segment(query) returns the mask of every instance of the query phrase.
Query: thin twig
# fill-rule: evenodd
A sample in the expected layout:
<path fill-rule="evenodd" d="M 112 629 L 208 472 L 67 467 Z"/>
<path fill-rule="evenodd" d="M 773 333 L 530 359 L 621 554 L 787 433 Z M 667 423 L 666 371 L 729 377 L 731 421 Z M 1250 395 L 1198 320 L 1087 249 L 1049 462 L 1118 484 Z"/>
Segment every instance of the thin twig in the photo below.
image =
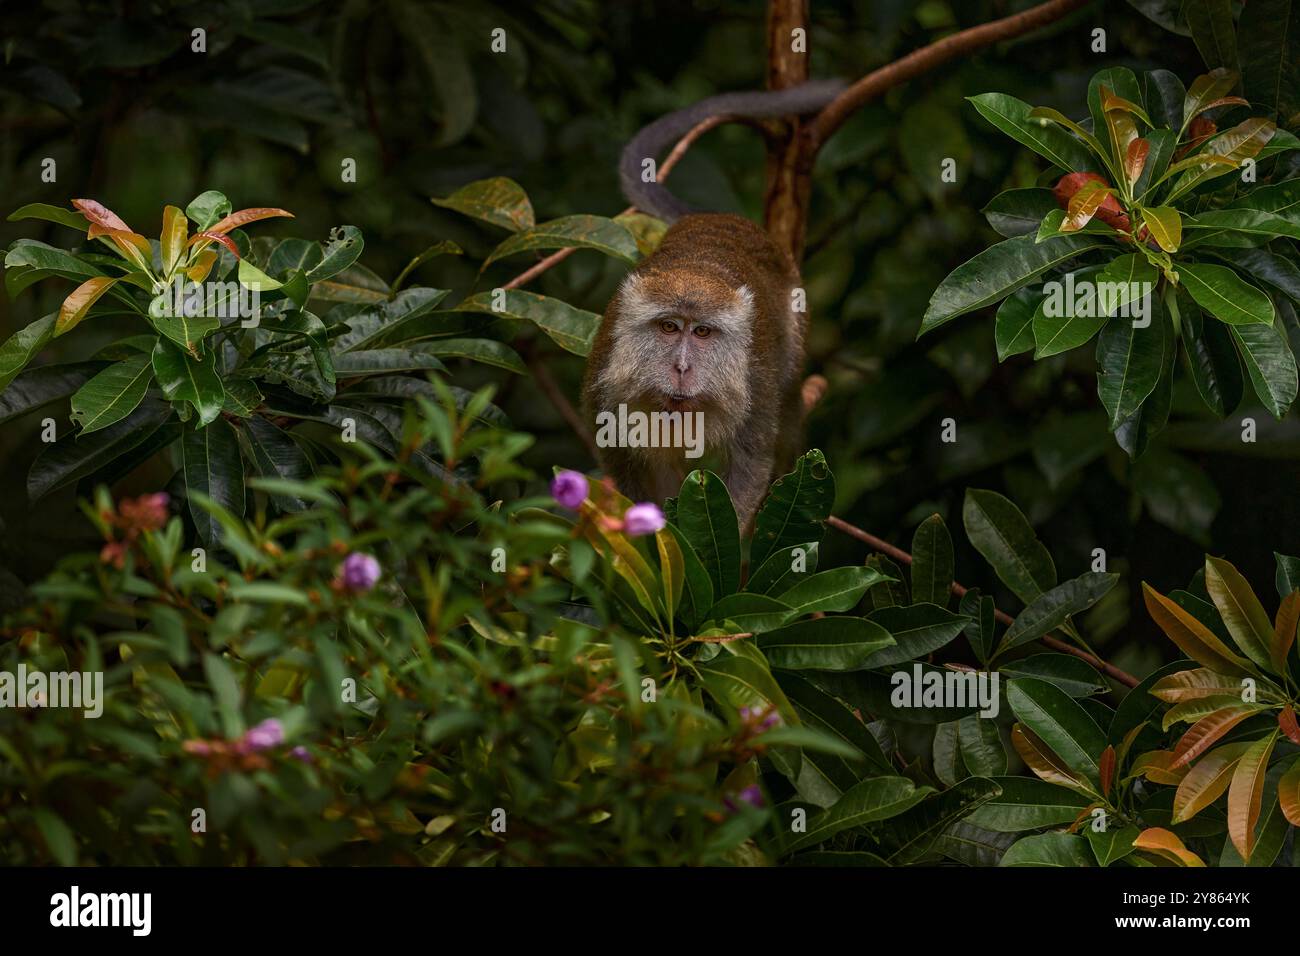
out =
<path fill-rule="evenodd" d="M 825 107 L 809 126 L 814 152 L 858 109 L 886 91 L 954 59 L 965 56 L 1000 41 L 1015 38 L 1056 21 L 1087 4 L 1090 0 L 1051 0 L 1028 10 L 957 32 L 916 50 L 862 77 Z"/>
<path fill-rule="evenodd" d="M 1140 682 L 1137 678 L 1123 670 L 1089 653 L 1053 637 L 1049 634 L 1039 639 L 1052 649 L 1078 657 L 1125 686 L 1134 687 Z M 910 565 L 913 559 L 911 554 L 868 532 L 831 515 L 826 521 L 829 525 L 901 563 Z M 995 608 L 995 619 L 1009 626 L 1015 620 L 1009 615 Z M 967 593 L 968 589 L 954 580 L 950 589 L 959 599 Z"/>

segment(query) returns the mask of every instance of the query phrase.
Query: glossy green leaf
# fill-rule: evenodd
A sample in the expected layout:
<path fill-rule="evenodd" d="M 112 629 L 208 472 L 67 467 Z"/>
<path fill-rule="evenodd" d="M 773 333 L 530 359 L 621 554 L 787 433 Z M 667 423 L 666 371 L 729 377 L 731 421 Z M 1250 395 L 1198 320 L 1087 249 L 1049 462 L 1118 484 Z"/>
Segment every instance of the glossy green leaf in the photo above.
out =
<path fill-rule="evenodd" d="M 485 267 L 500 259 L 523 252 L 537 249 L 590 248 L 630 263 L 635 263 L 640 256 L 635 239 L 625 226 L 608 218 L 591 215 L 572 215 L 537 225 L 518 232 L 497 246 L 483 263 Z"/>
<path fill-rule="evenodd" d="M 194 359 L 166 339 L 158 339 L 151 357 L 154 376 L 167 399 L 173 401 L 184 401 L 193 406 L 198 413 L 200 426 L 217 420 L 224 402 L 224 388 L 215 364 L 215 352 L 210 349 L 203 359 Z"/>
<path fill-rule="evenodd" d="M 802 621 L 762 634 L 755 641 L 774 668 L 790 670 L 814 670 L 847 671 L 858 670 L 866 666 L 873 654 L 894 645 L 894 638 L 882 626 L 866 619 L 846 616 L 835 616 Z"/>
<path fill-rule="evenodd" d="M 730 595 L 739 588 L 741 558 L 739 530 L 735 509 L 722 479 L 709 471 L 695 471 L 688 475 L 682 485 L 677 504 L 676 525 L 701 560 L 710 577 L 715 595 Z"/>
<path fill-rule="evenodd" d="M 1007 689 L 1007 700 L 1017 718 L 1055 753 L 1073 773 L 1090 781 L 1095 788 L 1100 786 L 1099 759 L 1107 744 L 1105 735 L 1092 718 L 1078 703 L 1061 689 L 1045 681 L 1031 678 L 1021 678 L 1010 682 Z"/>
<path fill-rule="evenodd" d="M 434 204 L 515 232 L 532 229 L 535 224 L 534 210 L 526 193 L 515 181 L 505 177 L 494 177 L 470 183 L 443 199 L 432 198 Z"/>
<path fill-rule="evenodd" d="M 756 514 L 750 552 L 751 567 L 761 567 L 769 557 L 778 551 L 807 542 L 820 540 L 835 497 L 834 477 L 821 451 L 813 448 L 797 460 L 791 473 L 777 478 Z"/>
<path fill-rule="evenodd" d="M 917 527 L 912 540 L 911 590 L 914 602 L 934 604 L 946 608 L 950 600 L 954 569 L 954 558 L 951 537 L 941 517 L 936 514 L 930 516 Z"/>
<path fill-rule="evenodd" d="M 1015 647 L 1039 638 L 1069 621 L 1072 615 L 1080 613 L 1091 607 L 1114 587 L 1120 575 L 1110 573 L 1086 572 L 1078 577 L 1063 583 L 1047 591 L 1032 601 L 1007 629 L 998 648 L 999 655 Z"/>
<path fill-rule="evenodd" d="M 137 354 L 103 370 L 79 389 L 71 399 L 71 418 L 79 427 L 82 435 L 107 427 L 127 416 L 140 404 L 153 377 L 150 354 Z"/>
<path fill-rule="evenodd" d="M 224 419 L 218 419 L 203 428 L 186 430 L 181 441 L 183 469 L 187 489 L 199 492 L 234 515 L 243 515 L 245 495 L 243 463 L 234 427 Z M 188 502 L 189 511 L 202 540 L 210 545 L 219 543 L 222 538 L 222 526 L 216 517 L 191 497 Z"/>
<path fill-rule="evenodd" d="M 1027 604 L 1057 584 L 1056 570 L 1050 555 L 1018 508 L 1009 500 L 996 492 L 968 488 L 963 508 L 963 520 L 967 535 L 973 545 L 993 567 L 1001 580 L 1023 601 Z"/>
<path fill-rule="evenodd" d="M 940 606 L 927 603 L 918 603 L 905 607 L 886 607 L 873 610 L 868 619 L 893 637 L 893 646 L 886 647 L 871 656 L 866 666 L 874 668 L 884 667 L 924 657 L 954 640 L 970 620 L 963 615 L 955 614 Z"/>

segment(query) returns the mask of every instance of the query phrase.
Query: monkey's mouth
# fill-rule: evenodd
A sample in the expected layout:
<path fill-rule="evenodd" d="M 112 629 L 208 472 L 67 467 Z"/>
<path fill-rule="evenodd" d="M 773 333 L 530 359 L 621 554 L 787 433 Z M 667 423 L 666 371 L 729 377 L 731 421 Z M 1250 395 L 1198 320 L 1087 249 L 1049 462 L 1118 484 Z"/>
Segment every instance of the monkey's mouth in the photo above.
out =
<path fill-rule="evenodd" d="M 668 392 L 664 398 L 664 408 L 668 411 L 675 411 L 684 412 L 690 410 L 695 400 L 695 396 L 679 392 Z"/>

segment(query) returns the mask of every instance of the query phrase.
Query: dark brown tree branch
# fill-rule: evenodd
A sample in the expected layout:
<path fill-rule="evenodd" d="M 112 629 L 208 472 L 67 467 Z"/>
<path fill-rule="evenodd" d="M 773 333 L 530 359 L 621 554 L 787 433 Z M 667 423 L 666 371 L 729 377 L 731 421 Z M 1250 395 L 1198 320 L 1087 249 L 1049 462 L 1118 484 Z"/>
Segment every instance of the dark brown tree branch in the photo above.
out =
<path fill-rule="evenodd" d="M 1050 0 L 1028 10 L 955 33 L 910 53 L 862 77 L 826 107 L 809 127 L 811 142 L 809 147 L 813 153 L 858 109 L 891 88 L 930 71 L 956 58 L 969 55 L 989 45 L 1020 36 L 1047 25 L 1086 5 L 1092 0 Z"/>
<path fill-rule="evenodd" d="M 1132 688 L 1139 683 L 1137 678 L 1117 667 L 1065 642 L 1053 637 L 1049 634 L 1040 639 L 1048 648 L 1080 658 L 1118 682 Z M 903 564 L 911 565 L 912 559 L 911 554 L 874 535 L 831 515 L 827 521 L 828 525 L 866 544 L 872 548 Z M 995 617 L 999 621 L 1010 626 L 1014 619 L 1009 615 L 995 608 Z M 952 593 L 961 598 L 969 589 L 957 582 L 952 583 Z"/>

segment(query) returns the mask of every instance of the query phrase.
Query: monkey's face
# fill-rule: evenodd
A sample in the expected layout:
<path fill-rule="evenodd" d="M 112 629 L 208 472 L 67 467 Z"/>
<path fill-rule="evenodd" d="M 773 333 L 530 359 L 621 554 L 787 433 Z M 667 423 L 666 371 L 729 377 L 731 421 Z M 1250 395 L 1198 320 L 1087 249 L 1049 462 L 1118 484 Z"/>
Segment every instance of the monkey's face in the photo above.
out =
<path fill-rule="evenodd" d="M 731 425 L 749 410 L 749 356 L 753 325 L 753 297 L 748 287 L 732 288 L 713 282 L 666 281 L 653 274 L 631 276 L 619 294 L 616 323 L 613 328 L 613 354 L 600 379 L 606 400 L 629 401 L 647 409 L 706 413 L 706 429 L 714 434 L 731 430 Z"/>

